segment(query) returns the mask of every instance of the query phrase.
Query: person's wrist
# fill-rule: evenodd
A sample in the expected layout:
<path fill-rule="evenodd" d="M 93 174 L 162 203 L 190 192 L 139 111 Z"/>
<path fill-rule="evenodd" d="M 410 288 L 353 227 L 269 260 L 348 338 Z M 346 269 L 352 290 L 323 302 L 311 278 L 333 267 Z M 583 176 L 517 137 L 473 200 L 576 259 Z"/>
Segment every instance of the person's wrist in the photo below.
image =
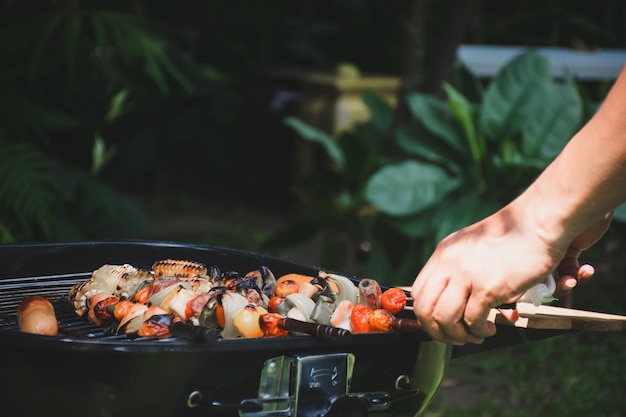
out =
<path fill-rule="evenodd" d="M 542 191 L 539 187 L 533 188 L 535 184 L 506 207 L 517 220 L 521 233 L 534 236 L 549 252 L 555 261 L 562 257 L 571 242 L 580 232 L 577 227 L 573 227 L 567 210 L 560 206 L 557 201 Z"/>

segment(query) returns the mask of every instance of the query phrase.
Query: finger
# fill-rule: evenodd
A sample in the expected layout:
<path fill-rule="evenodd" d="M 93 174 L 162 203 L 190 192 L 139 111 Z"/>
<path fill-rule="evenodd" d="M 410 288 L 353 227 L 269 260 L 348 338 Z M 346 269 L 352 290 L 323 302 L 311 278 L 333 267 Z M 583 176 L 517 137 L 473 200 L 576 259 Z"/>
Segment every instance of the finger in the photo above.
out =
<path fill-rule="evenodd" d="M 557 271 L 560 277 L 572 277 L 577 279 L 579 271 L 580 266 L 579 265 L 578 257 L 574 256 L 575 257 L 568 257 L 563 259 L 557 267 Z"/>
<path fill-rule="evenodd" d="M 441 330 L 449 340 L 456 344 L 471 343 L 482 343 L 484 339 L 469 332 L 463 319 L 466 304 L 469 297 L 469 290 L 466 286 L 449 284 L 442 293 L 433 312 L 433 320 L 438 323 Z"/>
<path fill-rule="evenodd" d="M 578 284 L 578 280 L 571 276 L 561 276 L 556 282 L 556 289 L 554 294 L 558 297 L 562 296 L 569 291 L 570 291 Z"/>
<path fill-rule="evenodd" d="M 589 264 L 585 264 L 578 267 L 576 274 L 571 275 L 561 275 L 556 284 L 555 296 L 559 297 L 570 291 L 575 287 L 581 284 L 588 282 L 588 280 L 592 278 L 595 273 L 595 268 Z"/>
<path fill-rule="evenodd" d="M 592 278 L 595 273 L 595 269 L 592 265 L 586 264 L 584 264 L 579 267 L 578 271 L 578 275 L 577 277 L 579 284 L 587 282 L 590 278 Z"/>
<path fill-rule="evenodd" d="M 482 299 L 476 296 L 470 296 L 465 307 L 464 318 L 465 323 L 470 333 L 479 338 L 483 338 L 493 336 L 496 332 L 496 327 L 494 323 L 488 320 L 488 317 L 491 310 L 490 306 Z"/>
<path fill-rule="evenodd" d="M 416 280 L 422 282 L 417 284 L 412 288 L 413 308 L 416 318 L 420 323 L 425 331 L 430 335 L 433 340 L 448 343 L 449 341 L 444 332 L 440 329 L 439 325 L 433 318 L 433 312 L 440 296 L 448 284 L 449 279 L 429 279 L 429 276 L 420 274 Z"/>

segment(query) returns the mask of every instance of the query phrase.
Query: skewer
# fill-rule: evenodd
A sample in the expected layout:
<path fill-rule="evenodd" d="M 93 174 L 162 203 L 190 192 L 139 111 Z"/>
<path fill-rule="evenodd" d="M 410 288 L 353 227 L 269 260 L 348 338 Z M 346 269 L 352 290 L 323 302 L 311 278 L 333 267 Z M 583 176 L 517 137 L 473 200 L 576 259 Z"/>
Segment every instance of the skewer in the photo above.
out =
<path fill-rule="evenodd" d="M 278 326 L 284 330 L 305 333 L 317 337 L 340 341 L 347 341 L 351 336 L 351 332 L 345 329 L 321 324 L 306 322 L 290 318 L 283 318 L 278 321 Z"/>

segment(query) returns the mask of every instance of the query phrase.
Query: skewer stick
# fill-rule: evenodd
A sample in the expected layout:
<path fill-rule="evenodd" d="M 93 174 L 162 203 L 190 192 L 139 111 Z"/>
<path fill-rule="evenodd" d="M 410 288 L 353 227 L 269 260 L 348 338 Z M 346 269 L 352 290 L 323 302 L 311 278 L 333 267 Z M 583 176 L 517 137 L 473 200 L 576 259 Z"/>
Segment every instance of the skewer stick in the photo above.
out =
<path fill-rule="evenodd" d="M 345 329 L 321 324 L 306 322 L 290 318 L 281 318 L 278 322 L 278 326 L 284 330 L 304 333 L 318 337 L 323 338 L 340 341 L 345 341 L 349 339 L 351 335 L 351 332 Z"/>

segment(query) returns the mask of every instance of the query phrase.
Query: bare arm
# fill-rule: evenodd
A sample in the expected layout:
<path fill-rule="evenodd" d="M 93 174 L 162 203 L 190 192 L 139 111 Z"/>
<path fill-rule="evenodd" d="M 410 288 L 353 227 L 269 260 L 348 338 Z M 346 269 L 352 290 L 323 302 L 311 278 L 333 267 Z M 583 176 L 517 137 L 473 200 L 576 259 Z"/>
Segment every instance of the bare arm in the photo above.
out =
<path fill-rule="evenodd" d="M 544 230 L 546 241 L 563 245 L 570 242 L 597 219 L 626 200 L 626 67 L 622 72 L 599 110 L 585 126 L 572 138 L 563 151 L 519 199 L 518 205 L 534 208 L 529 214 L 536 214 L 534 221 Z"/>
<path fill-rule="evenodd" d="M 626 71 L 625 67 L 597 113 L 570 141 L 560 154 L 523 194 L 493 215 L 475 224 L 455 232 L 442 241 L 417 277 L 412 288 L 415 315 L 435 340 L 453 343 L 482 342 L 484 338 L 495 333 L 495 325 L 486 321 L 490 309 L 517 297 L 557 269 L 577 275 L 578 255 L 601 237 L 608 226 L 611 212 L 626 199 Z M 581 269 L 580 276 L 588 273 Z"/>

